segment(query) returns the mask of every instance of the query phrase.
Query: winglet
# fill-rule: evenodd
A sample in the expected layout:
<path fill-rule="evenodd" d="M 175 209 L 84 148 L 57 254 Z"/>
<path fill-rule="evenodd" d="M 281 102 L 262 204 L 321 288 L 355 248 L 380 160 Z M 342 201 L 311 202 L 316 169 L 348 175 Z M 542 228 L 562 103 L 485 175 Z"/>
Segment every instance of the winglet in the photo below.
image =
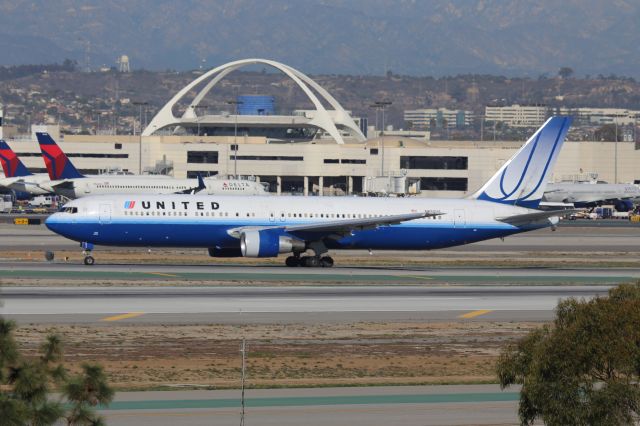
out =
<path fill-rule="evenodd" d="M 552 170 L 572 121 L 571 117 L 558 116 L 549 118 L 510 160 L 506 162 L 494 176 L 476 193 L 471 198 L 505 204 L 520 206 L 530 208 L 537 208 L 542 198 L 548 177 Z"/>
<path fill-rule="evenodd" d="M 32 175 L 32 174 L 17 156 L 13 150 L 8 145 L 5 140 L 0 140 L 0 162 L 4 171 L 5 177 L 17 177 L 28 176 Z"/>
<path fill-rule="evenodd" d="M 56 143 L 51 136 L 47 133 L 36 132 L 36 134 L 47 170 L 51 180 L 55 180 L 81 178 L 86 177 L 77 170 L 65 154 Z"/>

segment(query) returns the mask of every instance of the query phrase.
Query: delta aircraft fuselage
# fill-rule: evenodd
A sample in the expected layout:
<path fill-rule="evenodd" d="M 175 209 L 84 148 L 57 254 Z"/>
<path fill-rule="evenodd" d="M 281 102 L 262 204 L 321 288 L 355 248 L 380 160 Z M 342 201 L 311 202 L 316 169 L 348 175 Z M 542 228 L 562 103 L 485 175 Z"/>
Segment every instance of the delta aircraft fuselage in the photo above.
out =
<path fill-rule="evenodd" d="M 181 179 L 159 175 L 99 175 L 79 178 L 55 181 L 50 184 L 57 194 L 73 199 L 94 195 L 117 194 L 171 194 L 194 191 L 198 186 L 198 179 Z M 204 179 L 205 188 L 201 191 L 205 194 L 226 194 L 260 195 L 266 193 L 264 187 L 257 182 L 231 179 L 232 180 Z"/>

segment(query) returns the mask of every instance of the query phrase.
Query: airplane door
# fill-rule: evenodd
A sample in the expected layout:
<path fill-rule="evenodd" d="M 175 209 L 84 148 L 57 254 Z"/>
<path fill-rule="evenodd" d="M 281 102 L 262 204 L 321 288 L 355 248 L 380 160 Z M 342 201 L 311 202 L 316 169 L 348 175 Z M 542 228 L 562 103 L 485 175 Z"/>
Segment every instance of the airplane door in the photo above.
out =
<path fill-rule="evenodd" d="M 100 224 L 107 224 L 111 223 L 111 213 L 112 209 L 110 204 L 100 204 L 99 209 L 99 220 Z"/>
<path fill-rule="evenodd" d="M 84 191 L 86 194 L 91 193 L 91 188 L 89 183 L 85 183 L 84 187 Z"/>
<path fill-rule="evenodd" d="M 460 228 L 465 227 L 466 224 L 465 211 L 461 209 L 454 211 L 454 228 Z"/>

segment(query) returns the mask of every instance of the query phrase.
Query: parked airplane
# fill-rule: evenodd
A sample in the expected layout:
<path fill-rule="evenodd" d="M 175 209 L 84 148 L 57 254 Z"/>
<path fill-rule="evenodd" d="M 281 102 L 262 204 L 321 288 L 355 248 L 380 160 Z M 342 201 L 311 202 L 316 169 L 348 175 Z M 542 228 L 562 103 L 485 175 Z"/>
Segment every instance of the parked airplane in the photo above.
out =
<path fill-rule="evenodd" d="M 94 264 L 94 258 L 89 254 L 94 245 L 169 247 L 206 247 L 212 257 L 274 257 L 281 253 L 292 253 L 285 262 L 289 266 L 333 266 L 333 259 L 327 255 L 328 249 L 424 250 L 455 246 L 556 225 L 562 213 L 537 210 L 545 188 L 545 184 L 556 160 L 571 122 L 570 117 L 554 117 L 549 119 L 509 161 L 476 193 L 465 199 L 394 198 L 300 197 L 246 197 L 163 195 L 92 196 L 70 202 L 62 210 L 46 219 L 46 226 L 51 230 L 70 239 L 79 241 L 88 252 L 84 264 Z M 301 257 L 308 249 L 313 255 Z"/>
<path fill-rule="evenodd" d="M 35 174 L 31 173 L 4 140 L 0 140 L 0 159 L 5 177 L 0 180 L 0 185 L 11 189 L 18 192 L 25 192 L 34 195 L 44 195 L 52 192 L 52 188 L 48 185 L 51 179 L 48 174 L 44 173 Z"/>
<path fill-rule="evenodd" d="M 548 183 L 543 197 L 545 201 L 553 203 L 571 203 L 576 207 L 594 207 L 605 204 L 613 204 L 618 211 L 628 211 L 633 209 L 633 202 L 640 200 L 640 188 L 632 184 L 615 184 L 583 182 L 576 183 L 570 182 L 560 182 L 558 183 Z"/>
<path fill-rule="evenodd" d="M 58 194 L 73 199 L 90 195 L 109 194 L 153 194 L 196 193 L 201 191 L 206 194 L 221 194 L 266 195 L 267 193 L 264 187 L 257 182 L 233 179 L 228 180 L 208 179 L 179 179 L 161 175 L 113 175 L 109 174 L 90 176 L 82 175 L 75 167 L 49 134 L 45 133 L 36 133 L 41 150 L 51 181 L 50 187 Z"/>

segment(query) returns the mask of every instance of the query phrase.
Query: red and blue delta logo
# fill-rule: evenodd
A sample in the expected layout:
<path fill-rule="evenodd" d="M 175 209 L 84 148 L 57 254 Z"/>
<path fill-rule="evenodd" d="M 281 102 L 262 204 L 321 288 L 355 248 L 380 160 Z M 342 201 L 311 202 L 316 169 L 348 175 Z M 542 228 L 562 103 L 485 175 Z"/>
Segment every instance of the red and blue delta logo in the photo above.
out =
<path fill-rule="evenodd" d="M 133 209 L 135 205 L 135 201 L 125 201 L 124 206 L 125 209 Z"/>

